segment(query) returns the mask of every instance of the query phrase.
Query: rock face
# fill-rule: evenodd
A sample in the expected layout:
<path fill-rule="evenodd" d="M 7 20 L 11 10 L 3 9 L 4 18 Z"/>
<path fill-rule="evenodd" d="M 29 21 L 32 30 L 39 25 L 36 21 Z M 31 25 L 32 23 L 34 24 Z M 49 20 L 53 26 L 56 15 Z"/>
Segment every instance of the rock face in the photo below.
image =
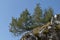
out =
<path fill-rule="evenodd" d="M 55 16 L 51 22 L 49 22 L 41 27 L 38 27 L 34 29 L 28 33 L 25 34 L 28 34 L 24 36 L 20 39 L 23 40 L 60 40 L 60 13 L 59 15 L 55 15 Z M 57 21 L 59 22 L 56 22 Z M 57 27 L 57 25 L 58 25 L 58 26 Z M 33 35 L 30 35 L 31 34 Z"/>

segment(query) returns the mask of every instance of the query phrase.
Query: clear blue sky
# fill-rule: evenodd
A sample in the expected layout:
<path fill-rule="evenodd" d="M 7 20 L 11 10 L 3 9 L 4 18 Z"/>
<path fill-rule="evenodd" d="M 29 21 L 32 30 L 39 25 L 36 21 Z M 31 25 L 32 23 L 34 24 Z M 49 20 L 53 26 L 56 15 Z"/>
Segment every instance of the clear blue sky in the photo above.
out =
<path fill-rule="evenodd" d="M 42 8 L 43 9 L 50 7 L 52 7 L 54 9 L 54 13 L 60 13 L 60 0 L 0 0 L 0 40 L 18 40 L 18 38 L 14 37 L 9 31 L 9 26 L 8 28 L 10 21 L 11 23 L 11 17 L 13 16 L 14 17 L 18 17 L 23 10 L 27 8 L 29 8 L 27 9 L 31 12 L 29 13 L 33 13 L 34 8 L 38 2 L 39 4 L 40 2 L 40 5 Z"/>

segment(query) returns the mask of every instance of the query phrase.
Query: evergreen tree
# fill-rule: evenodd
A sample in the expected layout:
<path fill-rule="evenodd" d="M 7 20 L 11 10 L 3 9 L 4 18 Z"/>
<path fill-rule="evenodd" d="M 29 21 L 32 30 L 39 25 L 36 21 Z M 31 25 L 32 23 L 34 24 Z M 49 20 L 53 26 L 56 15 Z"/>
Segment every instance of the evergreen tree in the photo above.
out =
<path fill-rule="evenodd" d="M 46 23 L 50 21 L 51 21 L 51 19 L 53 16 L 53 12 L 52 8 L 49 8 L 47 11 L 45 8 L 44 16 L 44 20 L 42 20 Z"/>
<path fill-rule="evenodd" d="M 12 17 L 12 22 L 10 24 L 10 32 L 11 32 L 15 34 L 21 33 L 25 31 L 30 30 L 29 28 L 30 26 L 30 21 L 31 17 L 27 9 L 24 11 L 23 11 L 19 18 L 15 19 L 16 18 Z"/>
<path fill-rule="evenodd" d="M 50 8 L 47 10 L 45 10 L 43 18 L 42 15 L 42 10 L 40 6 L 39 5 L 38 3 L 37 6 L 36 6 L 33 14 L 32 17 L 27 9 L 26 10 L 22 12 L 22 15 L 21 13 L 19 18 L 16 18 L 12 17 L 12 20 L 10 24 L 10 32 L 14 33 L 16 35 L 20 35 L 20 33 L 22 33 L 26 31 L 29 31 L 35 28 L 36 27 L 42 25 L 39 23 L 46 23 L 50 21 L 52 16 L 53 16 L 53 12 L 52 8 Z M 38 34 L 37 33 L 37 35 L 38 35 Z"/>
<path fill-rule="evenodd" d="M 35 8 L 33 16 L 33 20 L 35 24 L 35 25 L 40 23 L 42 15 L 42 10 L 40 6 L 39 5 L 38 3 Z"/>

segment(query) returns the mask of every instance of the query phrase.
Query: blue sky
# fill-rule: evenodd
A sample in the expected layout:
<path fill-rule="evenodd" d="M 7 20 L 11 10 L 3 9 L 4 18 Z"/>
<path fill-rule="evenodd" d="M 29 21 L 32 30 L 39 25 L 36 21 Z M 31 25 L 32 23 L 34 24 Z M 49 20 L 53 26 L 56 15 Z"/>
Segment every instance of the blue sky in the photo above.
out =
<path fill-rule="evenodd" d="M 11 23 L 11 17 L 14 16 L 12 17 L 16 17 L 20 16 L 20 13 L 27 8 L 29 8 L 27 9 L 31 12 L 29 13 L 33 13 L 34 8 L 38 2 L 39 4 L 40 2 L 40 5 L 44 11 L 45 8 L 52 7 L 54 10 L 54 14 L 60 13 L 60 0 L 0 0 L 0 40 L 18 40 L 18 38 L 13 36 L 9 31 L 9 26 L 8 28 L 10 21 Z"/>

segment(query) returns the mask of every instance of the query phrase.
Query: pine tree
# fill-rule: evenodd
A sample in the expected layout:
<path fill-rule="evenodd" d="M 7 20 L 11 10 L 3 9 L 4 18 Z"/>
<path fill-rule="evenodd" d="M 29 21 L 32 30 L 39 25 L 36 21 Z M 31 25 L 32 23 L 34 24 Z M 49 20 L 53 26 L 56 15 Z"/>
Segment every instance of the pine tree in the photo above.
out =
<path fill-rule="evenodd" d="M 10 32 L 11 32 L 15 35 L 20 35 L 20 33 L 24 33 L 23 32 L 32 30 L 36 27 L 40 27 L 42 25 L 39 23 L 44 23 L 42 24 L 49 22 L 50 22 L 52 15 L 53 17 L 53 12 L 52 8 L 50 8 L 46 10 L 45 10 L 43 18 L 42 15 L 42 10 L 40 6 L 38 5 L 40 4 L 37 4 L 34 11 L 33 15 L 30 15 L 29 11 L 27 9 L 23 11 L 20 15 L 20 17 L 16 18 L 12 17 L 12 20 L 10 24 L 10 30 L 9 28 Z M 37 33 L 37 35 L 38 35 L 38 34 Z"/>
<path fill-rule="evenodd" d="M 45 8 L 44 17 L 44 22 L 46 23 L 50 21 L 51 21 L 51 19 L 53 16 L 53 12 L 52 8 L 49 8 L 47 11 Z"/>
<path fill-rule="evenodd" d="M 39 5 L 38 3 L 35 8 L 33 16 L 33 20 L 35 24 L 35 25 L 40 23 L 40 22 L 42 15 L 42 10 L 40 6 Z"/>
<path fill-rule="evenodd" d="M 26 9 L 27 10 L 23 11 L 19 18 L 15 19 L 16 18 L 12 17 L 12 22 L 10 24 L 10 32 L 14 33 L 15 34 L 19 34 L 25 31 L 30 30 L 29 28 L 30 26 L 30 21 L 31 17 L 28 10 Z"/>

